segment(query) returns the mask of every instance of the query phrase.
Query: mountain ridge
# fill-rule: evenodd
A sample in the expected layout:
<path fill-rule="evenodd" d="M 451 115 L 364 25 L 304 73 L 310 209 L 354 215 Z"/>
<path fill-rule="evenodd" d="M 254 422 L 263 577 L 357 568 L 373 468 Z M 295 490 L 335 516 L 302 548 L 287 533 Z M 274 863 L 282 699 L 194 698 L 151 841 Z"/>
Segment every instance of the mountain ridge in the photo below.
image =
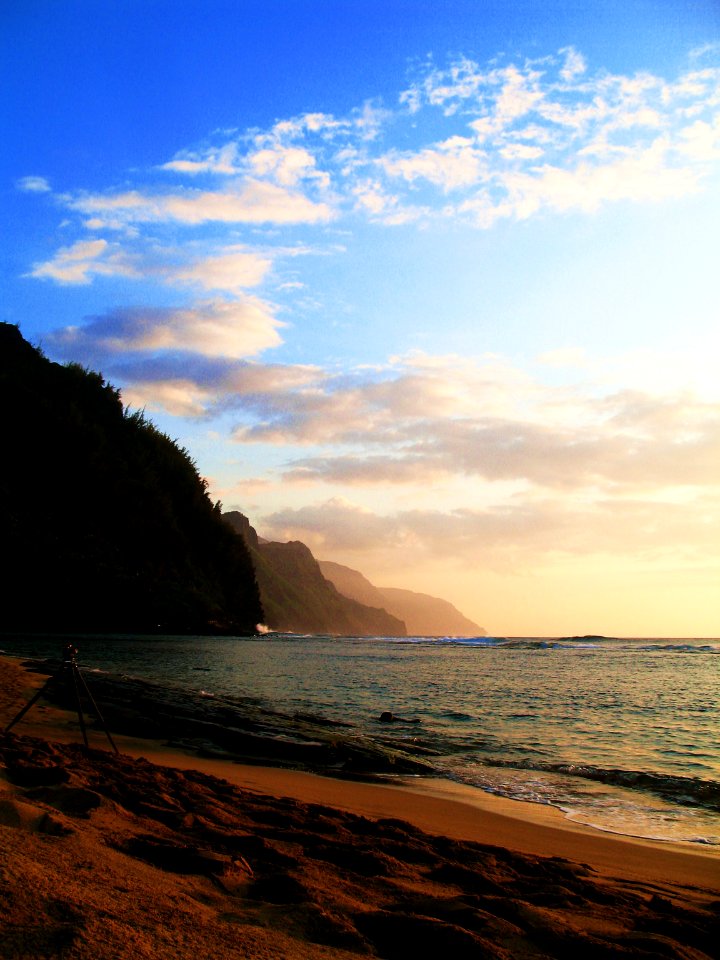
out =
<path fill-rule="evenodd" d="M 380 607 L 368 606 L 344 595 L 322 574 L 319 564 L 308 547 L 299 541 L 279 542 L 260 539 L 247 517 L 239 511 L 229 511 L 223 514 L 224 519 L 235 531 L 243 536 L 253 558 L 262 603 L 265 613 L 265 624 L 273 630 L 284 632 L 322 634 L 341 636 L 407 636 L 405 623 Z"/>
<path fill-rule="evenodd" d="M 465 616 L 448 601 L 425 594 L 400 588 L 389 588 L 377 587 L 358 571 L 332 561 L 319 561 L 321 571 L 336 587 L 341 593 L 365 603 L 382 605 L 388 612 L 404 621 L 409 636 L 486 636 L 486 630 Z"/>

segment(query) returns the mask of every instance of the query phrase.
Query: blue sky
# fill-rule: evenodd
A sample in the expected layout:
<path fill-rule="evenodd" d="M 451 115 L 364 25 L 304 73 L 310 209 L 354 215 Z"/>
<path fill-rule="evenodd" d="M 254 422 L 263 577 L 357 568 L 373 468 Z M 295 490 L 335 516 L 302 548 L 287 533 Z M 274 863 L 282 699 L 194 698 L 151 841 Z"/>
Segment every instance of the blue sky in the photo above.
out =
<path fill-rule="evenodd" d="M 265 537 L 304 540 L 320 556 L 360 569 L 376 583 L 443 595 L 494 633 L 720 634 L 718 527 L 718 224 L 720 220 L 720 10 L 715 2 L 375 2 L 315 0 L 244 2 L 27 0 L 1 12 L 3 153 L 1 167 L 3 301 L 0 314 L 54 359 L 78 361 L 100 371 L 191 453 L 224 507 L 242 509 Z"/>

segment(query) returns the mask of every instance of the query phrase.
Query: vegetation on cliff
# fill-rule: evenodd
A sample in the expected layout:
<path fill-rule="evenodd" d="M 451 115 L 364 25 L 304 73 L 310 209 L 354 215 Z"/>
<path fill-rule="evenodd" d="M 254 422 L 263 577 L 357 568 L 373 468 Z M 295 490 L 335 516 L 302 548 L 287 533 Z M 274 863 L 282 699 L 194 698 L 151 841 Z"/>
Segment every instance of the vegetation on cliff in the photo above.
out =
<path fill-rule="evenodd" d="M 190 455 L 139 413 L 124 409 L 119 393 L 98 374 L 74 364 L 63 366 L 51 362 L 23 339 L 17 327 L 0 323 L 0 430 L 6 468 L 0 476 L 0 532 L 7 567 L 0 586 L 2 629 L 147 632 L 162 631 L 206 631 L 250 632 L 264 619 L 253 567 L 245 542 L 223 521 L 219 503 L 214 505 Z"/>

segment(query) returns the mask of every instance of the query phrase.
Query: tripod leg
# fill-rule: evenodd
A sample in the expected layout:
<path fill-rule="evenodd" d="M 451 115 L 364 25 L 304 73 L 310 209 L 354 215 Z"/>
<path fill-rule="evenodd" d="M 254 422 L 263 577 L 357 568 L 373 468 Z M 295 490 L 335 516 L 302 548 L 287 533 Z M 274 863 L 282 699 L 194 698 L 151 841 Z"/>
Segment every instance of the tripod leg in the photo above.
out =
<path fill-rule="evenodd" d="M 53 681 L 56 679 L 57 675 L 51 675 L 38 691 L 35 694 L 32 698 L 11 721 L 5 728 L 4 733 L 7 734 L 16 723 L 20 721 L 43 694 Z"/>
<path fill-rule="evenodd" d="M 84 677 L 77 666 L 75 668 L 77 675 L 94 710 L 106 735 L 107 738 L 115 753 L 120 753 L 113 739 L 98 707 L 88 687 Z"/>
<path fill-rule="evenodd" d="M 84 717 L 80 698 L 80 694 L 77 676 L 78 672 L 75 663 L 70 663 L 67 665 L 72 675 L 72 681 L 75 697 L 77 712 L 85 747 L 89 749 L 89 745 Z"/>

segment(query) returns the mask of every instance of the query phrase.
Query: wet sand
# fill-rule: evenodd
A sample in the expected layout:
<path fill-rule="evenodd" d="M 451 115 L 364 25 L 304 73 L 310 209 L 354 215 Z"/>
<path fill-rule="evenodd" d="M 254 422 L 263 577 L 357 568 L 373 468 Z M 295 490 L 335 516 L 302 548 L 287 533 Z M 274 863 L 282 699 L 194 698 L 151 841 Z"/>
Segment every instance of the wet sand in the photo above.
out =
<path fill-rule="evenodd" d="M 193 755 L 155 740 L 113 735 L 122 755 L 116 758 L 101 730 L 92 729 L 90 754 L 81 747 L 77 717 L 40 701 L 0 744 L 0 897 L 7 901 L 0 955 L 81 957 L 174 956 L 283 957 L 346 956 L 425 957 L 447 948 L 457 957 L 717 956 L 720 927 L 720 856 L 697 848 L 617 837 L 572 823 L 552 809 L 501 799 L 432 778 L 393 778 L 392 783 L 369 783 Z M 0 659 L 0 723 L 4 726 L 45 678 L 24 672 L 14 660 Z"/>

